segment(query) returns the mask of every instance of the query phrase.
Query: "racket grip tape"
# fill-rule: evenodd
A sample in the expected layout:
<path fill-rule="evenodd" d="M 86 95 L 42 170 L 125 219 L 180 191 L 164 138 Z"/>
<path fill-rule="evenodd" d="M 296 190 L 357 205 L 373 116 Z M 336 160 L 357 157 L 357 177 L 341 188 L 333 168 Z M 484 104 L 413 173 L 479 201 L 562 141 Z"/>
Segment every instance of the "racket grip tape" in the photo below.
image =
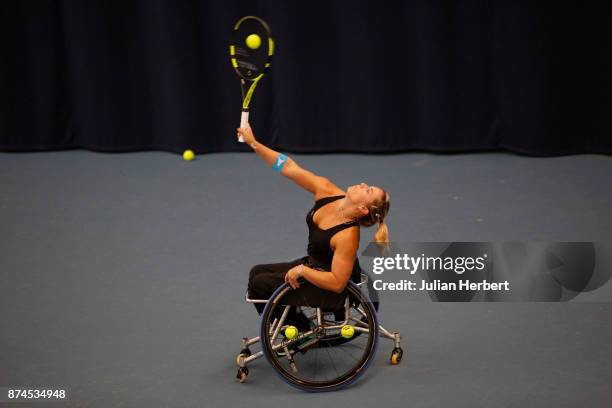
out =
<path fill-rule="evenodd" d="M 249 117 L 249 111 L 245 111 L 243 110 L 241 115 L 240 128 L 244 128 L 249 122 L 248 123 Z M 242 136 L 239 136 L 239 142 L 244 143 L 244 140 Z"/>

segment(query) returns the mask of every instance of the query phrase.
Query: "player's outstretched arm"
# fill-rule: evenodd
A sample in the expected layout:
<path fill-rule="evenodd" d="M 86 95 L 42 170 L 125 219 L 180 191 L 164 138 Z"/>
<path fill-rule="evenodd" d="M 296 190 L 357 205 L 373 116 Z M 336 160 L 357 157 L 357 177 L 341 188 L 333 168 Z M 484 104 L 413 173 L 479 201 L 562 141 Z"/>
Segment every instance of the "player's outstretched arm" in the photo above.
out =
<path fill-rule="evenodd" d="M 249 125 L 244 128 L 237 129 L 238 136 L 242 136 L 244 140 L 268 165 L 276 168 L 280 168 L 280 174 L 290 179 L 298 185 L 315 195 L 315 199 L 335 194 L 343 194 L 343 191 L 330 181 L 324 177 L 319 176 L 301 167 L 292 159 L 280 154 L 257 141 Z"/>

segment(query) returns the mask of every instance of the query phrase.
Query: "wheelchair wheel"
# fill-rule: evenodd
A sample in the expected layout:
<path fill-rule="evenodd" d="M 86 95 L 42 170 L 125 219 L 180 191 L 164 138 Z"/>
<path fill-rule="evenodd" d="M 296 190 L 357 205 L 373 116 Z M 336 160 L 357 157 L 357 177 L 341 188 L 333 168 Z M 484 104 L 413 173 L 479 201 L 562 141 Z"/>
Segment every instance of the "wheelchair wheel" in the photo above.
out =
<path fill-rule="evenodd" d="M 338 322 L 338 313 L 330 312 L 324 307 L 310 307 L 305 299 L 298 305 L 288 300 L 298 294 L 301 288 L 294 291 L 287 283 L 278 288 L 267 303 L 262 316 L 260 338 L 264 355 L 275 371 L 290 385 L 306 391 L 332 391 L 350 384 L 361 376 L 375 357 L 378 339 L 378 323 L 373 305 L 362 295 L 359 287 L 350 282 L 345 291 L 343 306 L 344 318 L 342 322 Z M 298 335 L 288 338 L 283 335 L 285 328 L 292 324 L 292 318 L 298 313 L 307 318 L 310 328 L 302 324 Z M 343 326 L 351 326 L 348 330 L 342 336 L 341 331 Z M 337 298 L 341 295 L 329 293 Z"/>

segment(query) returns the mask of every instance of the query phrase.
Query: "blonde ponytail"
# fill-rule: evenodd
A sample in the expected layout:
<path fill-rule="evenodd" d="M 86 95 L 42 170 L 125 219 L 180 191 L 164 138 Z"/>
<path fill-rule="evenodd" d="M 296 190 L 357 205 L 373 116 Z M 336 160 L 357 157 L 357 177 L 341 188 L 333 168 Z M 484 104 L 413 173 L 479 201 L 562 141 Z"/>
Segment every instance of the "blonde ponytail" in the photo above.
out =
<path fill-rule="evenodd" d="M 387 243 L 389 242 L 388 235 L 388 228 L 386 224 L 382 222 L 381 222 L 375 234 L 375 242 L 378 243 Z"/>

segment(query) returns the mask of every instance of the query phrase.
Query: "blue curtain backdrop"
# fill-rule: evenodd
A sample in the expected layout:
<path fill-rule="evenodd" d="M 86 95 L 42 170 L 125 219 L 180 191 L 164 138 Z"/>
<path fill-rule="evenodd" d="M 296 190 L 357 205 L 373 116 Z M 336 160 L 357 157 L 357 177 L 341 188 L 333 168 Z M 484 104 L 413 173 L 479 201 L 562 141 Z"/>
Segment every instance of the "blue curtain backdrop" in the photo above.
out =
<path fill-rule="evenodd" d="M 444 152 L 504 150 L 533 155 L 551 155 L 581 153 L 612 153 L 611 122 L 612 14 L 605 2 L 571 1 L 548 2 L 526 1 L 352 1 L 122 0 L 3 0 L 0 4 L 0 151 L 17 151 L 81 148 L 103 151 L 163 150 L 179 152 L 188 147 L 200 152 L 237 151 L 247 149 L 233 137 L 240 118 L 240 89 L 227 55 L 231 27 L 240 16 L 255 14 L 268 21 L 276 38 L 277 50 L 271 71 L 256 90 L 250 119 L 259 140 L 281 150 L 297 152 L 395 152 L 417 150 Z"/>

